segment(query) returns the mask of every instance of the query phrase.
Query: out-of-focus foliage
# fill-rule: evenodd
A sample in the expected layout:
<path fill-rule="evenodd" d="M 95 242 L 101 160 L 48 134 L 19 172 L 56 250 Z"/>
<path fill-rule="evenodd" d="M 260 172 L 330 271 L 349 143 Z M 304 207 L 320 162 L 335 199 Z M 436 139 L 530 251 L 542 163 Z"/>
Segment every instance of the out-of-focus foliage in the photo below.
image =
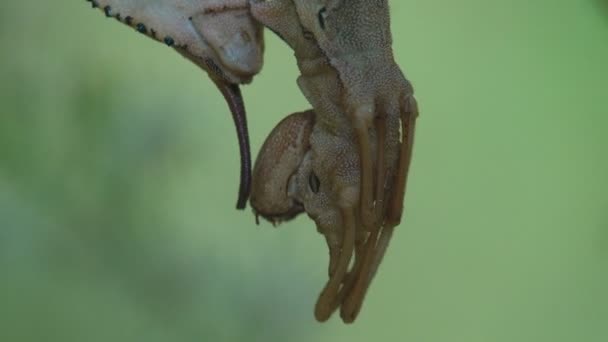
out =
<path fill-rule="evenodd" d="M 89 9 L 86 1 L 1 2 L 0 7 L 0 265 L 0 341 L 362 341 L 377 340 L 430 341 L 606 341 L 608 337 L 608 195 L 607 128 L 608 25 L 597 1 L 392 1 L 395 48 L 398 61 L 415 86 L 422 110 L 404 223 L 399 228 L 357 323 L 346 328 L 336 318 L 326 325 L 315 324 L 311 310 L 326 273 L 326 249 L 313 224 L 303 217 L 276 230 L 266 223 L 256 228 L 252 213 L 234 211 L 238 182 L 238 161 L 235 135 L 226 105 L 205 74 L 172 51 Z M 287 113 L 308 108 L 295 83 L 297 72 L 290 50 L 269 33 L 265 70 L 245 91 L 254 150 L 258 149 L 268 131 Z"/>

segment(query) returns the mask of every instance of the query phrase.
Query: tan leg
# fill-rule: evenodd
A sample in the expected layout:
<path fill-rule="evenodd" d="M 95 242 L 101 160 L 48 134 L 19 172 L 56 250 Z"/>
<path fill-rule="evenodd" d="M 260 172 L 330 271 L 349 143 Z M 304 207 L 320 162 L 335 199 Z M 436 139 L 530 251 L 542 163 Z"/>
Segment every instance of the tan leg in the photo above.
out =
<path fill-rule="evenodd" d="M 370 232 L 375 223 L 375 219 L 373 207 L 373 164 L 371 154 L 371 148 L 369 136 L 369 128 L 373 120 L 373 108 L 367 108 L 367 106 L 359 106 L 354 112 L 353 122 L 359 146 L 360 166 L 361 171 L 360 176 L 360 202 L 361 220 L 363 227 Z"/>
<path fill-rule="evenodd" d="M 400 223 L 403 210 L 403 201 L 406 189 L 406 184 L 412 153 L 414 139 L 415 121 L 418 115 L 418 111 L 417 104 L 412 95 L 406 101 L 403 106 L 401 121 L 402 123 L 402 140 L 399 162 L 394 191 L 391 195 L 385 222 L 375 248 L 373 255 L 373 259 L 367 277 L 367 282 L 364 291 L 368 288 L 376 273 L 383 259 L 396 226 Z M 363 293 L 360 300 L 363 300 L 365 293 Z M 355 312 L 355 318 L 357 313 Z"/>
<path fill-rule="evenodd" d="M 385 226 L 395 227 L 400 223 L 403 210 L 403 204 L 407 180 L 412 153 L 414 140 L 415 122 L 418 115 L 418 110 L 417 103 L 414 97 L 411 95 L 403 100 L 401 120 L 402 126 L 402 139 L 398 168 L 392 197 L 389 204 L 385 222 Z"/>
<path fill-rule="evenodd" d="M 360 309 L 368 284 L 367 280 L 372 269 L 375 258 L 374 259 L 376 241 L 378 236 L 378 232 L 376 229 L 370 236 L 366 245 L 364 260 L 359 271 L 353 274 L 354 282 L 351 289 L 345 293 L 346 296 L 343 301 L 340 312 L 340 316 L 345 323 L 353 323 Z"/>
<path fill-rule="evenodd" d="M 413 147 L 415 127 L 415 122 L 418 116 L 418 110 L 417 103 L 414 97 L 410 95 L 408 98 L 403 101 L 401 121 L 402 125 L 402 141 L 400 153 L 398 170 L 396 176 L 394 191 L 391 196 L 387 214 L 382 233 L 379 237 L 373 262 L 371 267 L 368 281 L 371 282 L 374 277 L 387 249 L 395 227 L 400 223 L 403 210 L 403 204 Z"/>
<path fill-rule="evenodd" d="M 353 265 L 351 269 L 347 275 L 345 281 L 345 285 L 343 291 L 348 289 L 347 283 L 349 279 L 354 281 L 353 277 L 360 269 L 363 263 L 366 251 L 366 244 L 369 238 L 369 233 L 363 230 L 361 226 L 357 225 L 356 229 L 355 250 L 355 257 Z"/>
<path fill-rule="evenodd" d="M 328 240 L 329 257 L 328 276 L 331 278 L 336 271 L 340 258 L 342 246 L 338 247 L 333 246 Z"/>
<path fill-rule="evenodd" d="M 391 239 L 394 231 L 395 226 L 387 226 L 382 229 L 382 233 L 379 238 L 375 250 L 374 257 L 371 264 L 368 276 L 367 283 L 367 289 L 371 283 L 374 278 L 379 266 L 382 261 Z"/>
<path fill-rule="evenodd" d="M 342 303 L 346 297 L 352 290 L 358 278 L 366 258 L 367 249 L 367 243 L 369 240 L 369 234 L 363 231 L 360 226 L 357 226 L 357 237 L 355 241 L 355 260 L 353 265 L 350 271 L 345 275 L 342 286 L 337 297 L 338 305 Z"/>
<path fill-rule="evenodd" d="M 383 203 L 379 200 L 385 197 L 383 180 L 384 172 L 383 168 L 378 167 L 378 182 L 383 184 L 377 184 L 376 197 L 376 212 L 379 217 L 378 222 L 383 225 L 382 229 L 373 231 L 367 244 L 367 251 L 365 260 L 355 285 L 344 301 L 341 308 L 341 316 L 345 323 L 353 322 L 357 316 L 362 304 L 368 288 L 376 273 L 385 253 L 394 231 L 394 227 L 400 223 L 403 207 L 403 200 L 406 188 L 406 183 L 412 152 L 415 124 L 418 113 L 417 105 L 414 97 L 409 97 L 402 106 L 402 135 L 399 162 L 395 184 L 389 200 L 385 222 L 381 218 L 384 213 Z M 381 128 L 377 127 L 379 145 L 382 139 Z M 378 150 L 378 160 L 383 159 L 383 154 Z"/>
<path fill-rule="evenodd" d="M 341 316 L 345 322 L 352 322 L 358 314 L 370 280 L 370 274 L 376 259 L 376 246 L 384 213 L 386 171 L 384 162 L 386 133 L 386 120 L 384 116 L 377 117 L 374 121 L 377 134 L 377 142 L 376 185 L 374 190 L 374 182 L 373 165 L 369 140 L 368 119 L 365 114 L 355 115 L 355 130 L 359 141 L 361 172 L 360 205 L 361 216 L 357 231 L 370 232 L 366 239 L 360 239 L 358 232 L 355 250 L 355 262 L 350 272 L 342 274 L 348 270 L 348 263 L 343 269 L 344 249 L 340 255 L 337 262 L 329 262 L 337 266 L 330 266 L 330 279 L 320 296 L 315 311 L 315 315 L 320 322 L 328 319 L 336 308 L 342 303 Z M 346 219 L 349 215 L 345 215 L 345 246 L 347 245 L 347 236 L 350 225 Z M 377 200 L 374 207 L 374 196 Z M 331 259 L 336 260 L 333 253 Z M 345 303 L 341 302 L 346 298 Z"/>
<path fill-rule="evenodd" d="M 353 275 L 355 284 L 353 286 L 352 290 L 349 290 L 341 308 L 341 317 L 345 323 L 352 323 L 355 319 L 360 309 L 367 289 L 369 285 L 370 273 L 375 260 L 376 242 L 381 229 L 381 225 L 384 215 L 385 187 L 385 178 L 386 172 L 384 159 L 386 135 L 386 120 L 384 116 L 380 116 L 375 119 L 375 125 L 377 137 L 376 183 L 375 196 L 375 224 L 372 228 L 371 234 L 368 238 L 364 248 L 364 259 L 361 267 L 356 270 Z"/>
<path fill-rule="evenodd" d="M 315 318 L 320 322 L 326 321 L 337 308 L 340 304 L 339 299 L 339 290 L 343 282 L 350 263 L 353 252 L 355 240 L 355 227 L 356 223 L 354 210 L 350 207 L 342 210 L 343 221 L 344 225 L 344 236 L 342 248 L 335 270 L 328 281 L 318 298 L 315 308 Z"/>
<path fill-rule="evenodd" d="M 385 163 L 386 126 L 387 124 L 386 117 L 382 115 L 375 118 L 375 128 L 377 137 L 376 170 L 375 208 L 375 213 L 376 229 L 379 229 L 383 222 L 384 216 L 384 202 L 385 182 L 387 171 Z"/>

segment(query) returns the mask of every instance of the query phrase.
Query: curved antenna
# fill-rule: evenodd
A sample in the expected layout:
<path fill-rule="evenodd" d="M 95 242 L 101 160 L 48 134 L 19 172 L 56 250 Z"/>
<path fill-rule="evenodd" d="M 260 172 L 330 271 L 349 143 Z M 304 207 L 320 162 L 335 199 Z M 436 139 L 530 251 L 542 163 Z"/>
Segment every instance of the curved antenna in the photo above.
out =
<path fill-rule="evenodd" d="M 240 183 L 236 208 L 240 210 L 244 209 L 250 194 L 251 188 L 251 157 L 246 112 L 240 88 L 237 84 L 228 83 L 222 80 L 218 80 L 214 79 L 214 82 L 224 97 L 231 111 L 237 134 L 240 153 L 240 161 L 241 165 L 240 172 Z"/>

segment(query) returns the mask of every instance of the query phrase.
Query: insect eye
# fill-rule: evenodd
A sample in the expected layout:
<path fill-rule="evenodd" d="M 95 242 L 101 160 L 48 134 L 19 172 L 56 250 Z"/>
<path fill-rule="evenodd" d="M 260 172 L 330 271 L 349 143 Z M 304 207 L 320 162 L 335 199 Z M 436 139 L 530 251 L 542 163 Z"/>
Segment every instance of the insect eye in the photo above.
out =
<path fill-rule="evenodd" d="M 320 9 L 318 13 L 318 19 L 320 27 L 324 30 L 325 28 L 325 24 L 326 8 L 324 7 Z"/>
<path fill-rule="evenodd" d="M 319 192 L 320 186 L 320 181 L 313 171 L 311 172 L 309 176 L 309 186 L 312 192 L 316 194 L 317 193 Z"/>
<path fill-rule="evenodd" d="M 305 39 L 310 41 L 314 41 L 315 37 L 314 37 L 313 33 L 307 30 L 303 29 L 302 33 Z"/>

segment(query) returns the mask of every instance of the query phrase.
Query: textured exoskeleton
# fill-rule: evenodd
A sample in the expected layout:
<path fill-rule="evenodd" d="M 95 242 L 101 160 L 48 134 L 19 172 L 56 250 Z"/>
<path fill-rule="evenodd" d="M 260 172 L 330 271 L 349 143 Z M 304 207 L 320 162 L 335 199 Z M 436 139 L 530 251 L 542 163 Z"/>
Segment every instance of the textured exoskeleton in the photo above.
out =
<path fill-rule="evenodd" d="M 329 280 L 319 297 L 315 309 L 315 316 L 320 321 L 326 321 L 339 306 L 343 322 L 353 322 L 359 311 L 367 289 L 381 261 L 395 226 L 400 222 L 406 179 L 412 152 L 414 125 L 417 109 L 410 83 L 404 77 L 392 56 L 388 4 L 386 0 L 273 0 L 267 1 L 251 0 L 251 12 L 254 17 L 280 36 L 294 51 L 301 74 L 298 85 L 315 110 L 290 115 L 278 125 L 268 137 L 257 158 L 253 173 L 251 204 L 256 213 L 276 223 L 291 218 L 303 210 L 315 221 L 318 231 L 326 237 L 330 253 Z M 356 260 L 350 264 L 353 252 Z"/>
<path fill-rule="evenodd" d="M 227 101 L 236 126 L 241 157 L 241 179 L 237 208 L 244 208 L 250 191 L 251 161 L 246 115 L 241 93 L 238 85 L 251 82 L 253 76 L 262 69 L 264 49 L 262 27 L 250 17 L 247 0 L 87 0 L 94 7 L 101 9 L 107 17 L 112 17 L 148 36 L 171 47 L 207 72 Z"/>

